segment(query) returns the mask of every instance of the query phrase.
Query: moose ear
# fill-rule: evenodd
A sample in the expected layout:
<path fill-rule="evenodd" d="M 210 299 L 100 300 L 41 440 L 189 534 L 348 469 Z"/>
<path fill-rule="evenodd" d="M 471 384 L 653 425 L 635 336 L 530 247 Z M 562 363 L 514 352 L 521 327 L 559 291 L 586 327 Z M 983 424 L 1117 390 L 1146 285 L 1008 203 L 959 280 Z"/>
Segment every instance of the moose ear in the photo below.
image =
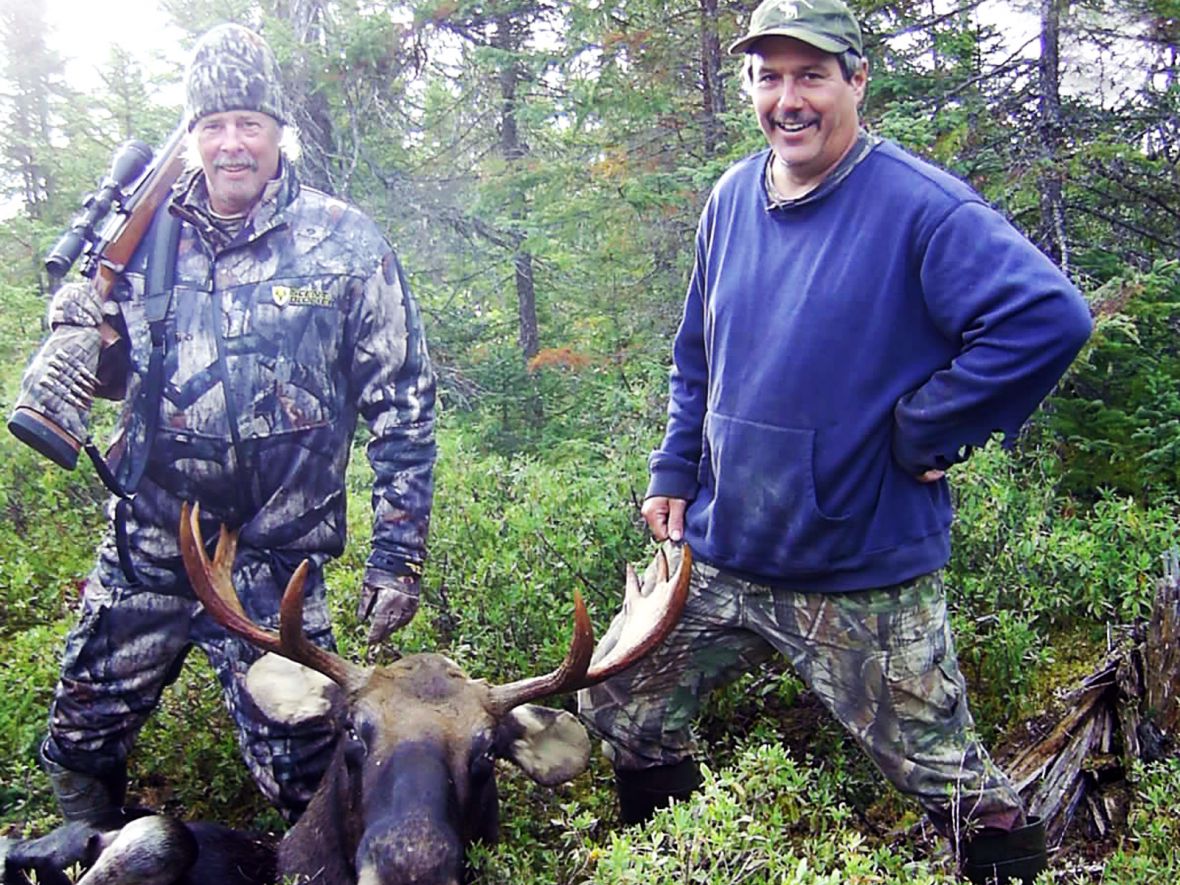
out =
<path fill-rule="evenodd" d="M 340 695 L 340 689 L 332 680 L 318 672 L 273 653 L 266 653 L 251 666 L 246 676 L 246 692 L 266 715 L 278 722 L 294 724 L 327 717 Z"/>
<path fill-rule="evenodd" d="M 590 739 L 581 722 L 571 713 L 531 704 L 525 704 L 510 711 L 502 718 L 497 729 L 496 742 L 498 755 L 513 762 L 535 781 L 544 786 L 555 786 L 574 778 L 588 767 L 590 755 Z"/>

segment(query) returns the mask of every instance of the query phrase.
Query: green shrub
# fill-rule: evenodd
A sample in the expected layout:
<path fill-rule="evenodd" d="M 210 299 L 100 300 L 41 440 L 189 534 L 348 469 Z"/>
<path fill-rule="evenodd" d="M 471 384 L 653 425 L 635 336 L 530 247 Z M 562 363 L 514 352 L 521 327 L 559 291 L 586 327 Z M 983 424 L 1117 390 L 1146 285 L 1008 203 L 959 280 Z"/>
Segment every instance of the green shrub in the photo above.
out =
<path fill-rule="evenodd" d="M 215 673 L 201 652 L 195 651 L 189 657 L 179 679 L 165 690 L 159 707 L 146 724 L 129 759 L 130 791 L 149 807 L 165 809 L 186 819 L 205 819 L 261 831 L 281 829 L 281 818 L 264 800 L 240 759 L 235 729 L 223 702 Z"/>
<path fill-rule="evenodd" d="M 478 675 L 508 680 L 560 662 L 569 644 L 574 590 L 584 595 L 598 633 L 604 632 L 622 599 L 625 562 L 647 557 L 646 536 L 638 528 L 633 477 L 643 462 L 621 457 L 609 447 L 572 443 L 544 457 L 489 455 L 464 432 L 441 432 L 429 558 L 425 577 L 424 612 L 402 639 L 409 648 L 441 647 Z M 360 531 L 350 544 L 358 556 L 366 547 Z"/>
<path fill-rule="evenodd" d="M 4 663 L 0 670 L 0 822 L 16 820 L 42 833 L 54 824 L 55 807 L 48 791 L 48 784 L 37 763 L 39 746 L 45 735 L 49 705 L 56 678 L 65 629 L 64 621 L 57 620 L 43 626 L 35 626 L 0 637 Z"/>
<path fill-rule="evenodd" d="M 948 861 L 923 859 L 924 850 L 897 840 L 873 840 L 862 834 L 856 814 L 841 798 L 839 776 L 823 766 L 799 763 L 778 745 L 755 744 L 742 748 L 732 767 L 714 772 L 705 768 L 705 783 L 699 794 L 658 813 L 649 825 L 623 829 L 604 827 L 602 819 L 573 803 L 562 804 L 550 825 L 559 829 L 562 848 L 547 850 L 540 858 L 523 856 L 517 846 L 507 844 L 476 852 L 477 883 L 512 882 L 527 885 L 585 883 L 600 885 L 657 885 L 688 882 L 715 885 L 742 883 L 794 883 L 801 885 L 847 885 L 851 883 L 954 883 Z"/>
<path fill-rule="evenodd" d="M 1119 848 L 1107 861 L 1101 881 L 1113 885 L 1155 885 L 1159 883 L 1180 881 L 1180 820 L 1175 811 L 1180 804 L 1180 759 L 1173 758 L 1149 765 L 1137 765 L 1132 775 L 1135 793 L 1128 821 L 1128 829 Z"/>
<path fill-rule="evenodd" d="M 1129 622 L 1148 613 L 1159 569 L 1159 556 L 1177 543 L 1177 500 L 1160 496 L 1147 506 L 1110 491 L 1100 493 L 1091 506 L 1081 505 L 1059 487 L 1059 468 L 1050 450 L 1036 447 L 1015 458 L 992 445 L 977 451 L 970 461 L 954 470 L 952 481 L 956 510 L 948 585 L 962 617 L 987 617 L 1004 611 L 1020 613 L 1022 619 L 1041 628 L 1078 622 Z"/>
<path fill-rule="evenodd" d="M 13 285 L 0 279 L 0 378 L 3 382 L 2 391 L 8 403 L 10 392 L 14 393 L 22 371 L 43 331 L 43 320 L 46 310 L 46 303 L 33 286 Z"/>
<path fill-rule="evenodd" d="M 1160 567 L 1160 556 L 1178 542 L 1177 502 L 1160 496 L 1149 507 L 1110 491 L 1100 493 L 1092 503 L 1079 502 L 1061 488 L 1061 466 L 1051 449 L 1037 442 L 1034 434 L 1017 453 L 1006 452 L 993 442 L 952 472 L 951 482 L 956 510 L 947 585 L 960 661 L 972 688 L 972 705 L 982 732 L 989 737 L 1016 717 L 1034 713 L 1043 693 L 1056 680 L 1049 675 L 1057 654 L 1051 636 L 1092 634 L 1092 664 L 1101 655 L 1108 623 L 1131 623 L 1149 614 Z"/>
<path fill-rule="evenodd" d="M 1180 350 L 1176 335 L 1180 322 L 1180 261 L 1157 262 L 1149 272 L 1129 273 L 1110 280 L 1089 296 L 1096 319 L 1095 335 L 1071 371 L 1059 395 L 1050 400 L 1049 425 L 1067 442 L 1062 454 L 1064 460 L 1063 487 L 1069 492 L 1088 498 L 1097 489 L 1111 489 L 1147 501 L 1159 496 L 1174 496 L 1180 489 Z"/>

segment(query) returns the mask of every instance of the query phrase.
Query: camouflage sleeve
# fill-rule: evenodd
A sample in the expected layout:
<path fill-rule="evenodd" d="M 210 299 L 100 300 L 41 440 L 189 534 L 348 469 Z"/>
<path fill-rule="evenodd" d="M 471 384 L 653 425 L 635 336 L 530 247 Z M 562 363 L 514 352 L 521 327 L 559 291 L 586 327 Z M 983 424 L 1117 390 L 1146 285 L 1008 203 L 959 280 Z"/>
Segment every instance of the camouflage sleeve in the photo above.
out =
<path fill-rule="evenodd" d="M 352 307 L 351 386 L 360 415 L 366 420 L 373 434 L 366 451 L 375 475 L 372 493 L 373 517 L 372 548 L 366 568 L 366 581 L 383 585 L 393 575 L 419 574 L 425 555 L 433 492 L 435 379 L 427 349 L 420 316 L 396 256 L 388 250 L 372 277 L 364 281 Z"/>
<path fill-rule="evenodd" d="M 46 321 L 51 330 L 63 325 L 82 327 L 98 327 L 106 318 L 106 306 L 102 297 L 90 281 L 65 283 L 57 289 L 50 299 Z M 117 311 L 117 305 L 112 301 L 109 307 L 111 313 Z"/>
<path fill-rule="evenodd" d="M 96 364 L 89 367 L 98 382 L 93 391 L 95 397 L 120 401 L 125 396 L 130 363 L 125 336 L 114 330 L 122 327 L 119 305 L 114 298 L 105 299 L 99 294 L 92 281 L 78 281 L 64 284 L 53 294 L 49 303 L 46 321 L 50 329 L 56 330 L 61 327 L 90 328 L 102 327 L 104 333 Z M 117 285 L 126 286 L 125 281 L 121 278 Z"/>

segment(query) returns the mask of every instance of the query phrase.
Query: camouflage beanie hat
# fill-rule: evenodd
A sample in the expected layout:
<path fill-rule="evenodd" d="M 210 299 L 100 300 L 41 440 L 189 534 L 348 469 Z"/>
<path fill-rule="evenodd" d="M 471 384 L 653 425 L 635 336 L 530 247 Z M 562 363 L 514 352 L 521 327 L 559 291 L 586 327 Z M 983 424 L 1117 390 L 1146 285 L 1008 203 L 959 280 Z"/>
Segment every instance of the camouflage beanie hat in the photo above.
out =
<path fill-rule="evenodd" d="M 186 122 L 190 132 L 200 118 L 209 114 L 237 110 L 247 110 L 266 113 L 282 124 L 287 123 L 287 113 L 278 64 L 270 47 L 259 35 L 239 25 L 225 24 L 213 28 L 201 37 L 194 50 L 186 75 Z"/>

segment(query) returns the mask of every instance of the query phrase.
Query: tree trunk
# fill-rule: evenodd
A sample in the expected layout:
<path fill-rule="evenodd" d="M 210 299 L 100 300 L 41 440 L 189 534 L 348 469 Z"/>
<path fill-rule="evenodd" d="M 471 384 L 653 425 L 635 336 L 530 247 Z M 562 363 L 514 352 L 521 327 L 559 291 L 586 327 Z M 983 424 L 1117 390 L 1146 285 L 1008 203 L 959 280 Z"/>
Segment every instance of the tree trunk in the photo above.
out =
<path fill-rule="evenodd" d="M 716 0 L 700 0 L 701 77 L 704 145 L 706 153 L 710 157 L 715 155 L 720 147 L 722 135 L 720 116 L 725 111 L 725 99 L 722 81 L 722 61 L 720 41 L 717 29 L 718 6 Z"/>
<path fill-rule="evenodd" d="M 1040 144 L 1043 167 L 1039 182 L 1041 219 L 1048 255 L 1068 274 L 1070 266 L 1070 257 L 1067 239 L 1060 152 L 1062 127 L 1060 92 L 1059 50 L 1060 0 L 1042 0 L 1041 13 L 1041 51 L 1039 65 L 1040 100 L 1039 105 L 1039 126 Z"/>
<path fill-rule="evenodd" d="M 506 13 L 497 17 L 493 45 L 504 53 L 499 73 L 501 105 L 500 124 L 500 151 L 511 175 L 517 171 L 527 150 L 519 135 L 517 116 L 517 89 L 523 76 L 516 55 L 521 49 L 521 36 L 511 17 Z M 539 349 L 539 338 L 533 269 L 533 257 L 524 245 L 527 210 L 522 193 L 515 188 L 511 197 L 510 214 L 512 226 L 514 277 L 518 306 L 518 340 L 526 362 L 536 355 Z"/>
<path fill-rule="evenodd" d="M 530 360 L 539 352 L 539 334 L 536 310 L 535 288 L 533 272 L 533 257 L 527 249 L 518 249 L 514 257 L 515 280 L 518 302 L 519 332 L 518 338 L 521 349 L 526 361 Z"/>
<path fill-rule="evenodd" d="M 301 54 L 285 64 L 292 116 L 300 135 L 300 176 L 307 184 L 333 195 L 345 195 L 349 183 L 337 180 L 336 158 L 339 153 L 327 98 L 316 86 L 314 74 L 308 68 L 308 58 L 315 58 L 315 53 Z M 276 14 L 288 24 L 297 46 L 317 46 L 325 39 L 325 16 L 324 0 L 286 0 L 276 4 Z"/>

